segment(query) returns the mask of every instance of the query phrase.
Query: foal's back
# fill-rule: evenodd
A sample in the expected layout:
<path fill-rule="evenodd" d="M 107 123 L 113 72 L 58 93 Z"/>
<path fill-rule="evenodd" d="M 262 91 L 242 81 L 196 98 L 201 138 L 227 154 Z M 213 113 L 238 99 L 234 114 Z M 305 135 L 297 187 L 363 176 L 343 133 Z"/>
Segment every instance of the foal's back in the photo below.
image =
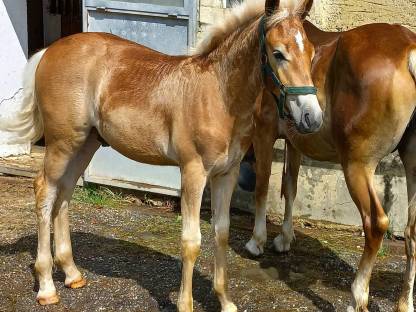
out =
<path fill-rule="evenodd" d="M 82 33 L 63 39 L 48 48 L 39 65 L 36 76 L 36 91 L 45 126 L 45 137 L 48 143 L 67 137 L 82 143 L 94 127 L 107 143 L 126 156 L 137 161 L 160 165 L 173 165 L 178 163 L 178 154 L 190 153 L 195 140 L 191 133 L 200 132 L 204 129 L 222 129 L 211 136 L 217 139 L 226 123 L 222 117 L 220 101 L 215 94 L 204 94 L 204 90 L 211 88 L 216 82 L 206 64 L 201 64 L 197 58 L 181 56 L 175 57 L 166 55 L 110 34 L 98 33 Z M 176 143 L 180 140 L 185 151 L 179 150 Z M 211 113 L 216 113 L 216 119 L 208 118 Z"/>

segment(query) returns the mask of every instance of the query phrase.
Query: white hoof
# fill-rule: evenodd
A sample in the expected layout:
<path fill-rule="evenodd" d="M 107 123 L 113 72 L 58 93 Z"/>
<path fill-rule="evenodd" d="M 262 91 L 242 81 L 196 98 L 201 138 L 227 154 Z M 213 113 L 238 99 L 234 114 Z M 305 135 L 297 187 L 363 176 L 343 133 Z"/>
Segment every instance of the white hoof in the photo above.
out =
<path fill-rule="evenodd" d="M 355 312 L 355 310 L 350 304 L 347 308 L 347 312 Z"/>
<path fill-rule="evenodd" d="M 274 239 L 273 244 L 274 246 L 276 251 L 281 252 L 286 252 L 290 250 L 290 242 L 285 241 L 284 236 L 281 234 L 280 234 Z"/>
<path fill-rule="evenodd" d="M 221 312 L 237 312 L 237 308 L 234 304 L 230 302 L 231 303 L 227 303 L 225 307 L 222 308 Z"/>
<path fill-rule="evenodd" d="M 246 250 L 252 255 L 257 257 L 258 256 L 264 253 L 264 249 L 262 245 L 258 244 L 256 240 L 254 238 L 250 238 L 252 239 L 245 245 Z"/>

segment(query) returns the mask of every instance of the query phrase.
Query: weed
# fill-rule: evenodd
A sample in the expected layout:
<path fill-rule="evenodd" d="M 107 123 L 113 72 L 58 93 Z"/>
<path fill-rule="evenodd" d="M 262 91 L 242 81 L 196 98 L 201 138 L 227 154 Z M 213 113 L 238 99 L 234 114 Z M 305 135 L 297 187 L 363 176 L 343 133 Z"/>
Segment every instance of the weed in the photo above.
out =
<path fill-rule="evenodd" d="M 116 207 L 129 201 L 120 194 L 122 193 L 115 193 L 108 188 L 94 184 L 89 183 L 82 187 L 77 187 L 74 193 L 73 198 L 75 202 L 94 205 L 99 206 L 103 206 Z"/>
<path fill-rule="evenodd" d="M 388 228 L 386 233 L 385 234 L 385 238 L 391 240 L 395 237 L 394 236 L 393 232 L 391 228 Z"/>
<path fill-rule="evenodd" d="M 390 250 L 389 246 L 388 246 L 383 243 L 381 247 L 378 252 L 378 257 L 386 257 L 390 254 Z"/>

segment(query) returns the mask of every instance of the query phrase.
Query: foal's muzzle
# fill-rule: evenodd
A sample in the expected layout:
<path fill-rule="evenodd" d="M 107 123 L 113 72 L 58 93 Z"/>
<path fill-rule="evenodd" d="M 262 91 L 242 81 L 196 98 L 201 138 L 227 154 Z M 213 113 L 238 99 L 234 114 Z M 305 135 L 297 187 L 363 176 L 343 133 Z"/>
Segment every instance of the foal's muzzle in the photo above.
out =
<path fill-rule="evenodd" d="M 308 134 L 316 132 L 321 128 L 323 121 L 323 113 L 320 107 L 316 95 L 298 95 L 300 96 L 291 97 L 289 100 L 289 108 L 290 114 L 295 123 L 297 130 L 302 134 Z"/>

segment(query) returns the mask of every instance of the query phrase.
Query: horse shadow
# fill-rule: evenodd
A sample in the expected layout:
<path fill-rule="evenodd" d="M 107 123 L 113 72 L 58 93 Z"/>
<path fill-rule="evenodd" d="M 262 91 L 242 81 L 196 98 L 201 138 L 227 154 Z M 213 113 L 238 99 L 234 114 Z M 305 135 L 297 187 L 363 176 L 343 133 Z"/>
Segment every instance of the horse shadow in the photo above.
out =
<path fill-rule="evenodd" d="M 265 252 L 262 256 L 254 258 L 246 251 L 244 245 L 251 237 L 254 220 L 253 216 L 233 210 L 230 231 L 230 248 L 239 255 L 244 258 L 250 259 L 258 262 L 259 267 L 267 272 L 272 269 L 275 273 L 273 278 L 282 281 L 293 291 L 310 300 L 319 311 L 336 311 L 340 308 L 334 304 L 340 292 L 350 293 L 350 288 L 354 279 L 360 255 L 355 253 L 348 261 L 341 258 L 334 250 L 323 244 L 319 240 L 299 231 L 295 231 L 296 238 L 289 252 L 283 253 L 277 253 L 273 248 L 270 239 L 266 245 Z M 387 299 L 393 303 L 397 301 L 402 283 L 402 273 L 378 270 L 373 273 L 370 285 L 370 298 Z M 280 233 L 280 226 L 268 224 L 268 239 L 273 238 Z M 313 289 L 320 288 L 319 284 L 331 289 L 332 295 L 325 294 L 326 300 Z M 383 310 L 374 299 L 370 299 L 369 310 L 379 312 Z M 350 301 L 341 303 L 346 308 Z M 354 262 L 353 267 L 348 262 Z"/>
<path fill-rule="evenodd" d="M 160 310 L 165 312 L 176 311 L 176 302 L 172 302 L 170 294 L 179 290 L 181 281 L 181 263 L 180 259 L 161 253 L 149 248 L 128 241 L 100 236 L 91 233 L 73 232 L 71 238 L 74 247 L 74 257 L 78 267 L 104 277 L 131 279 L 135 280 L 140 286 L 148 291 L 150 296 L 156 300 Z M 217 311 L 221 309 L 217 298 L 212 291 L 212 282 L 204 276 L 196 269 L 194 269 L 193 297 L 194 301 L 198 302 L 205 311 Z M 37 238 L 36 234 L 21 238 L 13 244 L 0 245 L 0 254 L 17 254 L 29 251 L 33 258 L 36 258 Z M 60 272 L 54 275 L 54 280 L 64 280 L 64 274 Z"/>
<path fill-rule="evenodd" d="M 260 269 L 267 271 L 271 269 L 278 273 L 272 278 L 282 281 L 292 290 L 301 296 L 310 300 L 319 311 L 337 311 L 334 297 L 327 299 L 316 292 L 315 287 L 321 285 L 334 290 L 348 293 L 355 274 L 355 268 L 344 260 L 333 250 L 316 239 L 301 232 L 296 232 L 297 239 L 288 253 L 280 254 L 273 251 L 271 247 L 267 247 L 263 256 L 253 259 L 245 250 L 244 246 L 251 236 L 253 217 L 233 211 L 232 216 L 230 234 L 230 248 L 243 258 L 248 258 L 257 262 Z M 179 258 L 173 257 L 129 241 L 101 236 L 90 233 L 78 232 L 73 232 L 71 236 L 74 249 L 74 256 L 79 267 L 100 276 L 133 280 L 144 289 L 148 291 L 150 296 L 155 299 L 161 311 L 176 311 L 176 304 L 172 301 L 171 294 L 179 291 L 181 279 L 181 262 Z M 402 279 L 401 273 L 379 270 L 372 277 L 370 296 L 377 298 L 387 299 L 394 303 L 397 299 Z M 220 306 L 218 300 L 212 290 L 212 281 L 195 268 L 194 273 L 193 293 L 194 299 L 204 311 L 220 311 Z M 21 238 L 15 242 L 10 244 L 0 245 L 0 254 L 16 254 L 29 252 L 35 259 L 36 255 L 37 235 L 30 235 Z M 268 224 L 268 238 L 274 237 L 280 232 L 280 227 Z M 383 311 L 373 298 L 369 307 L 371 311 Z M 210 221 L 212 214 L 208 211 L 203 211 L 201 215 L 202 219 Z M 63 274 L 59 273 L 54 276 L 55 280 L 64 280 Z M 346 306 L 348 302 L 341 304 Z M 358 255 L 354 258 L 358 260 Z"/>

